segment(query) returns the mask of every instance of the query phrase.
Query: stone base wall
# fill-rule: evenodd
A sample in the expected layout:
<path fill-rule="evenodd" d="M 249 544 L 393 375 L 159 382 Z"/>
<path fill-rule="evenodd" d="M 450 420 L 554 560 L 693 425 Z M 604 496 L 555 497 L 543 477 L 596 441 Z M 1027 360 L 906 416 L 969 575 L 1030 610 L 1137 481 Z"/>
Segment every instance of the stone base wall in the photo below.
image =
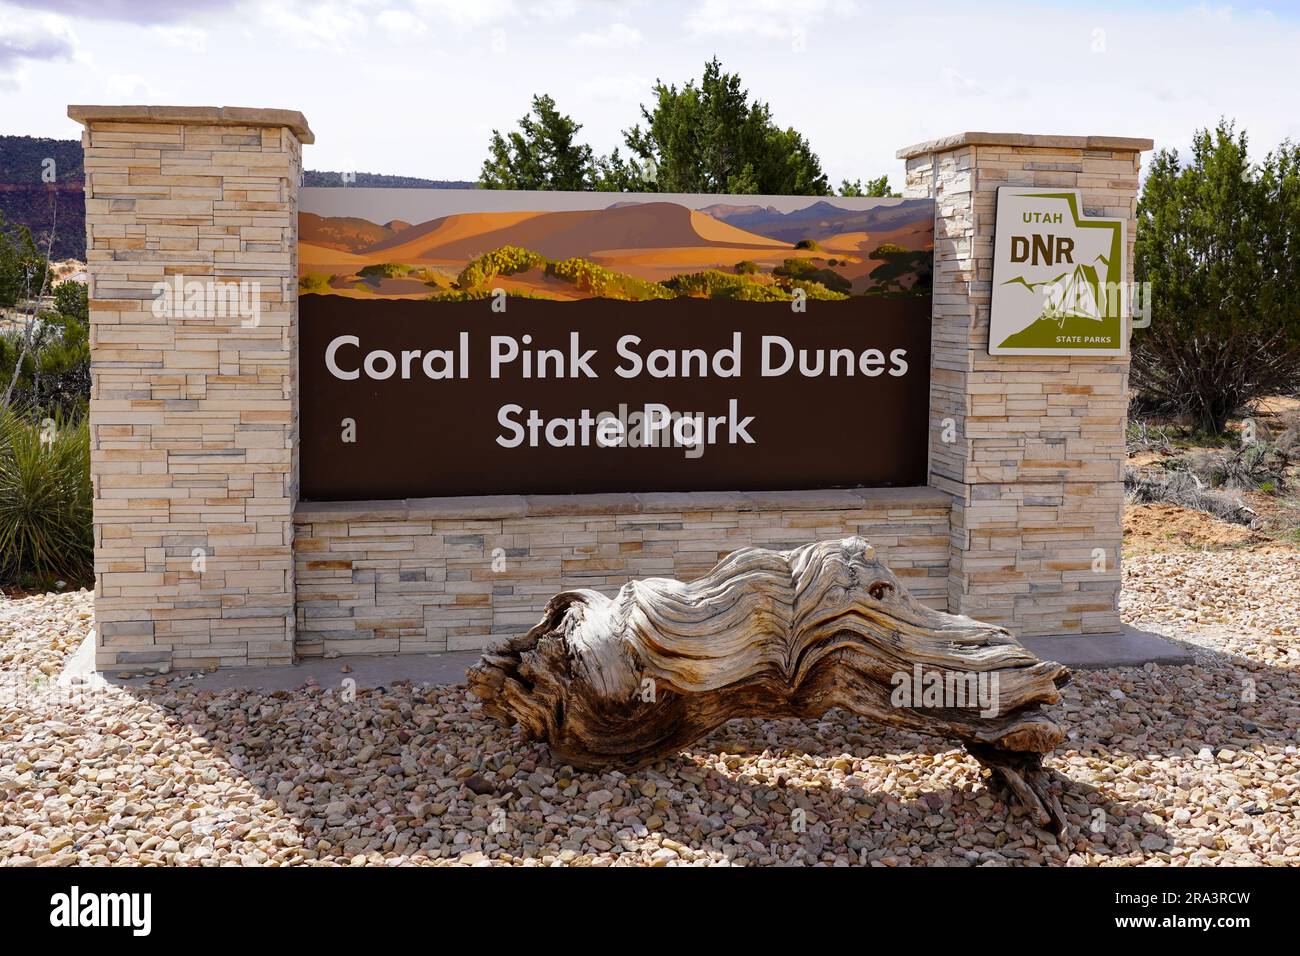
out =
<path fill-rule="evenodd" d="M 534 626 L 553 593 L 578 587 L 612 591 L 634 577 L 661 576 L 688 579 L 699 576 L 737 547 L 753 545 L 783 550 L 823 539 L 860 535 L 874 543 L 882 559 L 918 599 L 939 610 L 948 608 L 950 496 L 931 488 L 840 491 L 495 497 L 374 502 L 300 503 L 296 511 L 294 546 L 298 656 L 481 649 Z"/>

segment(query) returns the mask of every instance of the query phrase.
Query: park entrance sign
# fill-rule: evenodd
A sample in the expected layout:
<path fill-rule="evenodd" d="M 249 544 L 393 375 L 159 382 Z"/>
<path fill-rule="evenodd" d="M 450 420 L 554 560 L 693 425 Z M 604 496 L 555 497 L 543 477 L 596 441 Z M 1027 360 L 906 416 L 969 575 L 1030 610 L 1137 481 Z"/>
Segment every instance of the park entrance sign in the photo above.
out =
<path fill-rule="evenodd" d="M 299 263 L 302 386 L 302 497 L 311 500 L 384 500 L 466 495 L 745 491 L 924 485 L 927 470 L 933 201 L 905 199 L 312 188 L 301 197 Z"/>
<path fill-rule="evenodd" d="M 994 247 L 989 349 L 991 355 L 1123 355 L 1126 339 L 1124 332 L 1126 221 L 1085 215 L 1079 190 L 1001 186 L 998 191 Z"/>
<path fill-rule="evenodd" d="M 1128 366 L 1122 301 L 1110 293 L 1129 280 L 1140 156 L 1149 139 L 969 132 L 904 148 L 905 198 L 705 196 L 302 187 L 302 150 L 314 137 L 299 112 L 234 107 L 72 106 L 68 114 L 83 123 L 92 390 L 89 418 L 94 509 L 96 665 L 109 672 L 278 664 L 324 656 L 482 649 L 532 629 L 557 591 L 613 592 L 634 578 L 695 579 L 745 548 L 802 554 L 812 542 L 861 538 L 925 606 L 1009 627 L 1016 636 L 1117 632 Z M 834 602 L 870 582 L 845 579 L 813 601 Z"/>

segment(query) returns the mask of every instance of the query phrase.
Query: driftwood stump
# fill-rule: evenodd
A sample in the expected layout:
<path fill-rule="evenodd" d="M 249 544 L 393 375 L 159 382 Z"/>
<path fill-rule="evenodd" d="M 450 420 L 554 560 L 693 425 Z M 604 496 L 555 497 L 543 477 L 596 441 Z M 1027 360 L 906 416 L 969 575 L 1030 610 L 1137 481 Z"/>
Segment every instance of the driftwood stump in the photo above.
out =
<path fill-rule="evenodd" d="M 527 633 L 487 653 L 469 672 L 469 685 L 488 715 L 519 726 L 525 739 L 545 741 L 557 757 L 581 770 L 633 769 L 672 755 L 733 717 L 818 718 L 834 706 L 902 728 L 958 739 L 1010 794 L 1029 809 L 1037 824 L 1062 829 L 1065 823 L 1053 777 L 1040 762 L 1065 736 L 1038 708 L 1056 702 L 1070 672 L 1058 663 L 1040 661 L 1000 627 L 932 610 L 915 600 L 877 559 L 869 542 L 857 537 L 819 543 L 784 552 L 742 547 L 700 579 L 686 583 L 660 578 L 628 582 L 612 599 L 588 589 L 559 593 L 549 601 L 541 621 Z"/>

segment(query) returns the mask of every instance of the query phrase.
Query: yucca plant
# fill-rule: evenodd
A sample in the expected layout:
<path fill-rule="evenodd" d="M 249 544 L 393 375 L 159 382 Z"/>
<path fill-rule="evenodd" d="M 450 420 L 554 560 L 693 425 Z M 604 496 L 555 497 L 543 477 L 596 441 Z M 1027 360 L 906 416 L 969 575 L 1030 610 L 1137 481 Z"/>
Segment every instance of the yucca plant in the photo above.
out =
<path fill-rule="evenodd" d="M 0 409 L 0 581 L 47 588 L 59 580 L 78 586 L 93 582 L 92 492 L 89 471 L 89 433 L 87 420 L 37 419 L 12 409 Z"/>

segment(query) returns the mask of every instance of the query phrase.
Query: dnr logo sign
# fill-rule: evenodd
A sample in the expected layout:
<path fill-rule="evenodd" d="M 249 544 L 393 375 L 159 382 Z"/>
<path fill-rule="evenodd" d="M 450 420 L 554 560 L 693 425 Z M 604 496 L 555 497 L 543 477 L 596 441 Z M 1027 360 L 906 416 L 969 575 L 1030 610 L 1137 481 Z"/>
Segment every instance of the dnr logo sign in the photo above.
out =
<path fill-rule="evenodd" d="M 989 349 L 991 355 L 1119 355 L 1125 353 L 1127 301 L 1124 279 L 1126 246 L 1124 220 L 1084 216 L 1080 191 L 1047 187 L 1002 187 L 998 189 Z"/>

